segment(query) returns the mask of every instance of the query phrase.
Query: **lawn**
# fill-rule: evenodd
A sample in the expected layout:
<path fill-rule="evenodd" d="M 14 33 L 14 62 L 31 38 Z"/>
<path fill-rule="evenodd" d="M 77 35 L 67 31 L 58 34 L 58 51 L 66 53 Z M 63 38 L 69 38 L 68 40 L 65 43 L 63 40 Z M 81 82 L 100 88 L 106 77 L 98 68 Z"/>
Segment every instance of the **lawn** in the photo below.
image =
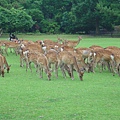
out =
<path fill-rule="evenodd" d="M 107 70 L 101 73 L 96 69 L 96 73 L 85 73 L 82 81 L 79 80 L 76 72 L 74 72 L 75 78 L 76 79 L 72 80 L 68 77 L 64 79 L 59 69 L 59 75 L 57 79 L 54 73 L 52 73 L 52 77 L 51 81 L 48 81 L 46 76 L 44 73 L 44 79 L 40 79 L 38 74 L 35 71 L 34 65 L 32 66 L 33 72 L 31 73 L 29 69 L 26 73 L 25 67 L 21 68 L 20 65 L 19 57 L 14 54 L 9 52 L 9 56 L 5 55 L 8 62 L 11 66 L 10 73 L 6 73 L 4 78 L 0 77 L 0 120 L 120 120 L 120 78 L 117 74 L 114 76 Z M 92 45 L 99 45 L 104 47 L 111 46 L 116 46 L 120 47 L 120 38 L 99 37 L 89 36 L 83 36 L 82 35 L 83 39 L 77 47 L 88 47 Z M 52 39 L 52 40 L 57 41 L 57 35 L 26 35 L 21 34 L 17 36 L 20 38 L 30 40 Z M 77 40 L 77 35 L 58 35 L 60 37 L 66 39 Z M 7 35 L 0 37 L 0 40 L 7 40 Z"/>

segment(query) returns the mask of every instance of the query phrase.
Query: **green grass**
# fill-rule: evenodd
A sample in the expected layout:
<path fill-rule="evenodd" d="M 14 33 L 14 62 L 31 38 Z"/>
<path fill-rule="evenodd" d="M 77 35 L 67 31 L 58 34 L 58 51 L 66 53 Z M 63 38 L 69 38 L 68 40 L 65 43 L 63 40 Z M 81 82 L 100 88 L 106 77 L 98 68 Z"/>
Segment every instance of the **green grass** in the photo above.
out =
<path fill-rule="evenodd" d="M 85 73 L 84 76 L 83 81 L 79 80 L 76 71 L 74 74 L 76 79 L 72 80 L 67 76 L 66 80 L 63 78 L 60 69 L 59 71 L 59 75 L 58 79 L 56 79 L 53 72 L 51 81 L 48 81 L 46 76 L 44 73 L 44 79 L 40 79 L 38 74 L 35 71 L 34 65 L 32 66 L 33 72 L 31 73 L 29 69 L 27 73 L 24 66 L 23 68 L 20 67 L 19 56 L 17 56 L 13 53 L 9 53 L 9 56 L 6 56 L 8 63 L 11 64 L 11 69 L 10 73 L 6 73 L 4 78 L 0 77 L 0 120 L 120 120 L 120 78 L 118 75 L 112 76 L 112 74 L 107 70 L 101 73 L 96 69 L 96 73 Z M 77 46 L 88 47 L 94 44 L 96 45 L 100 45 L 104 47 L 110 46 L 112 45 L 120 47 L 120 38 L 109 38 L 99 37 L 83 36 L 83 41 L 82 39 L 81 43 Z M 40 39 L 51 39 L 55 40 L 57 39 L 56 35 L 18 35 L 23 37 L 25 39 L 32 40 L 34 41 Z M 72 40 L 76 40 L 77 35 L 60 35 L 61 37 L 68 38 Z M 3 36 L 0 40 L 4 40 L 8 37 Z"/>

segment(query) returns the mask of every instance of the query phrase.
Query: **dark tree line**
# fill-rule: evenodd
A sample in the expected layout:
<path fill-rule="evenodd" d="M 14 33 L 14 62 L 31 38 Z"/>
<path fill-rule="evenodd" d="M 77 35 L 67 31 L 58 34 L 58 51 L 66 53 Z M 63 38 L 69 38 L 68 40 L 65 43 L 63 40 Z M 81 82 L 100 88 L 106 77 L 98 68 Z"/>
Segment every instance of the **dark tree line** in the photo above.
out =
<path fill-rule="evenodd" d="M 91 31 L 95 31 L 98 35 L 100 30 L 101 29 L 105 29 L 111 32 L 114 28 L 114 26 L 120 25 L 120 0 L 108 0 L 110 1 L 104 0 L 0 0 L 0 29 L 1 29 L 6 32 L 16 32 L 14 31 L 21 32 L 34 32 L 39 31 L 42 33 L 77 33 L 81 32 L 88 33 Z"/>

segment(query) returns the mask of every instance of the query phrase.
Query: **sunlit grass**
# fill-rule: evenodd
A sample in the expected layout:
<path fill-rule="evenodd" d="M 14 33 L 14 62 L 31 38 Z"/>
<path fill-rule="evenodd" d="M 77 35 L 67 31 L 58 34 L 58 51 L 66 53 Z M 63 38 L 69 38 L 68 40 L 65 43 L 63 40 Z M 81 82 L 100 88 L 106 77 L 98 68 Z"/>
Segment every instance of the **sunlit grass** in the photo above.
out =
<path fill-rule="evenodd" d="M 75 78 L 76 79 L 72 80 L 67 76 L 66 80 L 63 78 L 60 69 L 59 72 L 59 76 L 60 77 L 56 78 L 53 72 L 51 81 L 48 81 L 46 76 L 44 73 L 44 78 L 40 80 L 38 73 L 35 72 L 34 64 L 32 66 L 33 72 L 31 73 L 29 69 L 26 73 L 25 67 L 21 68 L 20 65 L 19 56 L 17 56 L 13 53 L 9 53 L 9 57 L 5 55 L 9 64 L 11 64 L 11 69 L 10 73 L 6 73 L 4 78 L 0 77 L 0 120 L 119 120 L 120 118 L 120 78 L 117 74 L 114 76 L 107 70 L 101 73 L 96 69 L 96 73 L 85 73 L 84 76 L 83 81 L 79 80 L 76 72 L 74 72 Z M 79 45 L 83 47 L 88 47 L 94 44 L 103 46 L 104 47 L 108 46 L 115 45 L 120 47 L 120 42 L 118 38 L 100 38 L 90 37 L 83 36 L 83 39 Z M 35 35 L 24 35 L 23 37 L 34 41 L 38 39 L 46 39 L 51 38 L 49 39 L 57 40 L 56 35 L 39 35 L 41 36 Z M 73 35 L 68 36 L 65 35 L 62 37 L 76 40 L 77 35 Z M 2 38 L 5 39 L 7 38 Z"/>

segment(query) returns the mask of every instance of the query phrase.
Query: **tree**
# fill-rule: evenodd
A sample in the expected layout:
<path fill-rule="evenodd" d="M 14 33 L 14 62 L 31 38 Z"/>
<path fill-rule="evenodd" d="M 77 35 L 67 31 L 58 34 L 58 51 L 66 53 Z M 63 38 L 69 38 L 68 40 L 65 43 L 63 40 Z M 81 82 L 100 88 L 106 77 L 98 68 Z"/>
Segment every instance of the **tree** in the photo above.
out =
<path fill-rule="evenodd" d="M 107 30 L 112 31 L 114 26 L 117 25 L 119 25 L 120 21 L 120 0 L 110 0 L 109 2 L 104 0 L 102 0 L 98 2 L 97 7 L 97 8 L 103 16 L 102 20 L 101 25 L 107 29 Z"/>
<path fill-rule="evenodd" d="M 74 28 L 76 20 L 76 16 L 71 12 L 64 12 L 62 17 L 61 24 L 61 30 L 66 33 L 76 33 L 76 30 Z"/>
<path fill-rule="evenodd" d="M 31 17 L 32 16 L 30 16 L 23 10 L 13 9 L 15 8 L 10 9 L 10 10 L 0 7 L 0 25 L 2 29 L 9 32 L 13 32 L 18 31 L 20 32 L 27 31 L 32 27 L 34 23 Z"/>
<path fill-rule="evenodd" d="M 74 11 L 73 11 L 76 17 L 76 26 L 75 28 L 79 31 L 85 31 L 85 33 L 89 33 L 90 30 L 96 30 L 97 35 L 99 32 L 99 24 L 101 20 L 101 15 L 97 9 L 96 10 L 96 6 L 98 2 L 98 0 L 84 0 L 86 1 L 82 0 L 77 1 L 79 2 L 75 1 L 73 1 L 73 3 Z"/>
<path fill-rule="evenodd" d="M 41 29 L 43 33 L 54 33 L 52 34 L 58 33 L 58 32 L 60 28 L 60 26 L 56 23 L 58 22 L 54 22 L 50 20 L 49 21 L 47 20 L 43 20 L 42 23 L 42 27 L 41 25 L 42 28 Z"/>
<path fill-rule="evenodd" d="M 33 0 L 0 0 L 0 24 L 2 29 L 7 32 L 11 30 L 18 31 L 29 31 L 34 32 L 38 30 L 41 32 L 50 32 L 55 33 L 53 32 L 59 31 L 67 33 L 76 33 L 83 32 L 88 33 L 91 31 L 96 31 L 96 34 L 99 34 L 99 30 L 102 29 L 107 29 L 108 31 L 112 31 L 115 25 L 119 25 L 120 23 L 120 0 L 108 0 L 110 1 L 104 0 Z"/>
<path fill-rule="evenodd" d="M 36 31 L 37 30 L 41 31 L 41 26 L 42 26 L 41 22 L 43 21 L 44 17 L 42 11 L 41 11 L 38 9 L 29 9 L 31 10 L 27 10 L 27 12 L 32 18 L 34 22 L 34 24 L 32 28 L 32 31 Z"/>

